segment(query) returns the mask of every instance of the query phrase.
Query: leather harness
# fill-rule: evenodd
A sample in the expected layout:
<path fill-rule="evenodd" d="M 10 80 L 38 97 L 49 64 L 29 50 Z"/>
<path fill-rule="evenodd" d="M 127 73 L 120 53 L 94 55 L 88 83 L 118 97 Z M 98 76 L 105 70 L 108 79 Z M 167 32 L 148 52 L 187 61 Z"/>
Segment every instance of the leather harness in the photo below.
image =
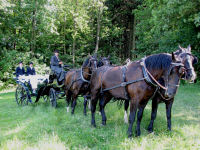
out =
<path fill-rule="evenodd" d="M 136 80 L 126 81 L 126 77 L 127 65 L 123 66 L 122 69 L 122 83 L 109 88 L 102 89 L 102 79 L 103 75 L 105 72 L 105 70 L 102 74 L 101 79 L 101 88 L 100 93 L 103 94 L 103 92 L 111 90 L 116 88 L 123 87 L 124 87 L 125 99 L 126 100 L 130 99 L 129 98 L 129 96 L 127 90 L 127 85 L 135 83 L 141 81 L 145 80 L 148 83 L 156 87 L 156 89 L 153 95 L 154 96 L 156 92 L 157 92 L 159 88 L 165 89 L 166 91 L 166 88 L 161 85 L 161 84 L 156 81 L 155 80 L 151 74 L 149 72 L 146 67 L 145 62 L 145 58 L 143 58 L 140 64 L 141 64 L 142 68 L 143 76 L 144 77 Z M 151 79 L 152 77 L 153 79 L 153 80 Z"/>

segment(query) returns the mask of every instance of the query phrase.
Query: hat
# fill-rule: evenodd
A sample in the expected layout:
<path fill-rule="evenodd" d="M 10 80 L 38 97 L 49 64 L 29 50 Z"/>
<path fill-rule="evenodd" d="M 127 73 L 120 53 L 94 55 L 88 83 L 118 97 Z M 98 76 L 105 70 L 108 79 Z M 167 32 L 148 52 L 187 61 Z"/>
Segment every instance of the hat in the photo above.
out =
<path fill-rule="evenodd" d="M 31 64 L 33 64 L 33 62 L 29 62 L 29 66 Z"/>
<path fill-rule="evenodd" d="M 22 64 L 24 63 L 21 61 L 20 60 L 19 64 L 23 63 Z"/>
<path fill-rule="evenodd" d="M 60 52 L 56 49 L 55 51 L 54 49 L 54 53 L 58 53 Z"/>

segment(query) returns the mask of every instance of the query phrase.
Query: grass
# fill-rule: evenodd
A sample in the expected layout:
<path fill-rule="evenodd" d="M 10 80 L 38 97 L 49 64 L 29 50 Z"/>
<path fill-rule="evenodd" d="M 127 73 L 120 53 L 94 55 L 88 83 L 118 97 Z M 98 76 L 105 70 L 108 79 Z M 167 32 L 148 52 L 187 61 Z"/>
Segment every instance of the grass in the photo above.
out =
<path fill-rule="evenodd" d="M 65 103 L 64 99 L 58 101 L 58 108 L 54 109 L 47 103 L 43 102 L 42 100 L 37 104 L 21 107 L 17 106 L 15 101 L 13 92 L 0 94 L 0 149 L 10 150 L 25 149 L 39 149 L 43 150 L 54 149 L 128 149 L 159 149 L 157 150 L 166 149 L 200 149 L 200 85 L 191 84 L 189 85 L 181 86 L 176 96 L 172 111 L 172 132 L 167 131 L 166 125 L 165 104 L 159 104 L 158 115 L 154 127 L 154 133 L 149 135 L 146 129 L 150 120 L 151 104 L 150 101 L 145 110 L 141 126 L 141 136 L 137 138 L 128 139 L 126 134 L 128 126 L 123 121 L 123 107 L 119 109 L 116 103 L 110 103 L 106 106 L 107 122 L 107 126 L 101 126 L 101 118 L 97 113 L 96 116 L 97 129 L 93 128 L 90 124 L 91 118 L 89 110 L 87 116 L 83 116 L 83 108 L 82 99 L 79 100 L 75 111 L 75 115 L 66 112 Z"/>

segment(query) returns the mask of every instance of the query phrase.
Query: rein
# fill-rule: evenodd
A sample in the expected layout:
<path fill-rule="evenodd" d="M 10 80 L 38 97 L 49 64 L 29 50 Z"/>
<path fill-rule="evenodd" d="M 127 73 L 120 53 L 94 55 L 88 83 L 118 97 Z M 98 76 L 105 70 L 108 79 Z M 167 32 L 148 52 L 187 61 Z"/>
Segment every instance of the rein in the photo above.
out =
<path fill-rule="evenodd" d="M 145 63 L 145 59 L 140 63 L 144 68 L 145 70 L 151 78 L 156 84 L 156 85 L 165 90 L 167 90 L 167 88 L 161 85 L 152 75 L 148 70 L 146 67 Z"/>
<path fill-rule="evenodd" d="M 124 78 L 122 83 L 109 88 L 103 89 L 102 88 L 102 84 L 101 87 L 101 93 L 105 92 L 106 91 L 121 87 L 126 87 L 126 85 L 127 85 L 141 81 L 145 80 L 155 86 L 156 86 L 156 91 L 154 92 L 154 96 L 157 91 L 161 96 L 161 97 L 166 100 L 172 99 L 170 98 L 166 99 L 160 92 L 158 89 L 161 88 L 165 90 L 165 93 L 168 89 L 169 84 L 171 86 L 179 87 L 179 84 L 177 85 L 172 84 L 168 83 L 168 78 L 167 81 L 167 87 L 161 85 L 153 76 L 148 70 L 146 67 L 145 62 L 145 58 L 143 58 L 141 63 L 140 63 L 142 67 L 144 77 L 140 79 L 136 80 L 128 81 L 126 83 Z M 169 72 L 170 73 L 172 68 L 176 66 L 180 66 L 179 65 L 183 66 L 183 64 L 181 63 L 171 63 L 171 67 L 168 72 L 167 77 L 169 76 Z M 125 74 L 126 73 L 123 73 L 123 77 Z M 152 81 L 153 79 L 153 83 Z"/>

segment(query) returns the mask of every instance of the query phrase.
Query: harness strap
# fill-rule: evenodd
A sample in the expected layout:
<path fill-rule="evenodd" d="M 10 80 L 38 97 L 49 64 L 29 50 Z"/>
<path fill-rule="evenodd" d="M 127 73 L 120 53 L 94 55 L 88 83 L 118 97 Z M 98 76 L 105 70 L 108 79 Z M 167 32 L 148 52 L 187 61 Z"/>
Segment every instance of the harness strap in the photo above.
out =
<path fill-rule="evenodd" d="M 147 69 L 145 65 L 145 61 L 142 61 L 141 64 L 144 68 L 145 71 L 144 72 L 147 72 L 148 76 L 147 77 L 147 81 L 149 82 L 155 86 L 158 86 L 163 89 L 166 90 L 166 87 L 162 86 L 151 74 Z M 151 80 L 152 79 L 156 84 L 153 83 Z M 151 77 L 149 78 L 149 76 Z M 150 78 L 151 78 L 151 79 Z"/>
<path fill-rule="evenodd" d="M 122 76 L 123 80 L 122 84 L 124 82 L 125 84 L 126 80 L 126 74 L 127 66 L 123 66 L 122 69 Z M 125 86 L 124 86 L 124 94 L 126 99 L 130 99 L 129 98 L 127 91 L 127 87 Z"/>
<path fill-rule="evenodd" d="M 81 79 L 85 82 L 90 83 L 90 81 L 86 80 L 83 76 L 83 68 L 81 66 Z"/>

